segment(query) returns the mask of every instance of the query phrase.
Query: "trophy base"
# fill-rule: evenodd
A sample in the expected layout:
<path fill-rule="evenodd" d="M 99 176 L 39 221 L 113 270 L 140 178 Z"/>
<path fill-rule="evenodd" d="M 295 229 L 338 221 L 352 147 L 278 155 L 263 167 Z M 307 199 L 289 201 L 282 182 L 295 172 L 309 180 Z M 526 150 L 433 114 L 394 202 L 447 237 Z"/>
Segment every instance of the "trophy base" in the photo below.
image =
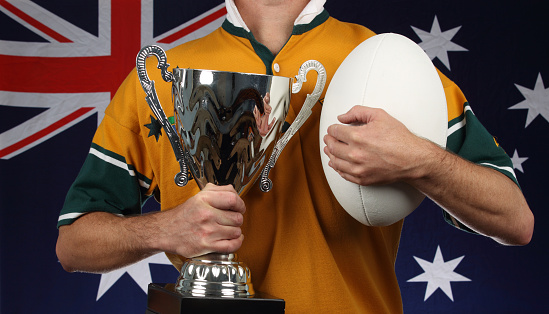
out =
<path fill-rule="evenodd" d="M 226 254 L 216 253 L 211 253 L 188 259 L 183 266 L 177 281 L 176 287 L 176 291 L 184 295 L 189 295 L 201 297 L 215 297 L 244 298 L 249 297 L 254 295 L 254 291 L 249 268 L 242 262 L 238 261 L 235 253 Z"/>
<path fill-rule="evenodd" d="M 169 314 L 192 313 L 237 313 L 241 314 L 248 313 L 253 313 L 276 314 L 285 312 L 285 301 L 257 291 L 254 296 L 239 298 L 209 297 L 207 296 L 203 297 L 187 296 L 175 291 L 175 284 L 162 284 L 150 283 L 148 289 L 147 314 Z"/>

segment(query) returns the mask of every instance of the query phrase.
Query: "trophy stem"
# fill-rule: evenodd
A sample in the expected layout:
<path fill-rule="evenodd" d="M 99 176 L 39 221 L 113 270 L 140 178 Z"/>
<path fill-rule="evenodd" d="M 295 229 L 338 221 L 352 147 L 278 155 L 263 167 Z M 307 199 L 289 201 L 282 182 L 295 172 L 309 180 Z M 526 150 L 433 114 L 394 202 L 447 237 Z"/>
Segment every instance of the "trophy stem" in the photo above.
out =
<path fill-rule="evenodd" d="M 202 297 L 211 297 L 246 298 L 254 295 L 253 286 L 251 282 L 251 273 L 247 266 L 242 262 L 237 261 L 236 254 L 209 253 L 204 255 L 189 259 L 185 263 L 182 268 L 176 285 L 176 289 L 180 294 Z"/>

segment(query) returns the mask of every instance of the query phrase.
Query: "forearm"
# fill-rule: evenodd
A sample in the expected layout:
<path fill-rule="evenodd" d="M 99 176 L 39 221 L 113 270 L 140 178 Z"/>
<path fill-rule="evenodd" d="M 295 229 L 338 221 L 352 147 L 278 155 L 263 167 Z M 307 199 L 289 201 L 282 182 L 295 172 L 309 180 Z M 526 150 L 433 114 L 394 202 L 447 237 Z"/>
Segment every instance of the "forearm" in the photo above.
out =
<path fill-rule="evenodd" d="M 408 182 L 437 203 L 456 219 L 476 232 L 486 235 L 503 244 L 512 245 L 523 245 L 529 242 L 532 235 L 534 218 L 520 189 L 514 182 L 498 171 L 471 163 L 429 142 L 423 158 L 422 170 L 419 175 Z"/>
<path fill-rule="evenodd" d="M 245 205 L 232 186 L 216 186 L 209 183 L 203 190 L 185 202 L 172 209 L 160 212 L 127 218 L 123 218 L 104 212 L 97 212 L 86 214 L 70 225 L 60 227 L 57 245 L 57 255 L 64 268 L 68 271 L 103 272 L 119 268 L 160 252 L 167 252 L 186 257 L 191 257 L 213 252 L 228 253 L 236 251 L 242 245 L 243 237 L 241 229 Z"/>
<path fill-rule="evenodd" d="M 161 251 L 158 244 L 151 240 L 153 236 L 155 222 L 157 218 L 155 214 L 126 218 L 119 217 L 109 213 L 101 212 L 94 212 L 81 217 L 71 225 L 60 227 L 56 250 L 59 260 L 66 271 L 104 272 L 116 269 L 136 262 Z"/>
<path fill-rule="evenodd" d="M 360 106 L 356 106 L 337 119 L 345 125 L 335 124 L 328 128 L 328 133 L 324 138 L 326 145 L 324 151 L 330 159 L 329 165 L 333 168 L 346 180 L 362 185 L 386 184 L 401 181 L 405 182 L 416 188 L 437 203 L 455 218 L 470 228 L 503 244 L 525 245 L 529 242 L 533 232 L 534 218 L 519 188 L 514 182 L 498 171 L 474 164 L 445 150 L 433 143 L 414 135 L 400 122 L 388 114 L 384 110 Z"/>

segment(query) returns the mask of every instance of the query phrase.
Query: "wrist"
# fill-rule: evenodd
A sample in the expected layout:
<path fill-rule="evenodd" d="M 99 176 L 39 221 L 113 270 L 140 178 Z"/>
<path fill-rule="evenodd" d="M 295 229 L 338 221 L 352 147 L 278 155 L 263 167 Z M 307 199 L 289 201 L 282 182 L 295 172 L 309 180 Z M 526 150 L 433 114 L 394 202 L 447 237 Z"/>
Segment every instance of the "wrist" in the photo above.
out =
<path fill-rule="evenodd" d="M 430 141 L 422 138 L 422 143 L 417 151 L 419 152 L 415 159 L 415 165 L 410 173 L 410 175 L 405 181 L 409 184 L 421 190 L 422 185 L 431 182 L 436 182 L 436 178 L 443 176 L 448 171 L 452 168 L 452 160 L 453 154 L 445 149 Z"/>
<path fill-rule="evenodd" d="M 133 240 L 131 244 L 133 250 L 140 252 L 146 255 L 154 254 L 165 251 L 164 241 L 161 236 L 160 221 L 161 217 L 156 213 L 151 213 L 140 216 L 131 217 L 126 219 L 124 225 L 124 230 L 132 234 L 132 238 Z"/>

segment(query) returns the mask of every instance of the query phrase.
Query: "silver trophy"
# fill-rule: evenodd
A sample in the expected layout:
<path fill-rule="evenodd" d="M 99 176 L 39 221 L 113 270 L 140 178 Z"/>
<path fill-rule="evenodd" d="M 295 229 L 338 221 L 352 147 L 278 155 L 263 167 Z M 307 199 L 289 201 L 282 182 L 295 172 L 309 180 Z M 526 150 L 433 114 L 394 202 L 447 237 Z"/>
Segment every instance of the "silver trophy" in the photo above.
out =
<path fill-rule="evenodd" d="M 272 189 L 272 183 L 268 176 L 285 146 L 310 115 L 324 88 L 326 77 L 325 69 L 318 61 L 310 60 L 303 63 L 295 79 L 278 76 L 219 71 L 175 68 L 169 73 L 165 52 L 161 47 L 152 45 L 144 47 L 138 54 L 136 62 L 139 79 L 146 94 L 146 100 L 169 138 L 181 170 L 175 177 L 175 183 L 179 186 L 186 186 L 189 170 L 199 187 L 203 188 L 208 182 L 220 185 L 232 184 L 239 195 L 244 195 L 260 176 L 260 188 L 264 193 Z M 236 254 L 211 253 L 186 260 L 176 284 L 176 290 L 181 293 L 196 296 L 233 297 L 247 297 L 255 295 L 248 266 L 236 260 Z M 172 96 L 174 105 L 175 127 L 171 125 L 159 102 L 153 81 L 148 78 L 145 62 L 149 56 L 156 56 L 163 80 L 172 83 Z M 282 134 L 284 122 L 289 109 L 291 93 L 299 92 L 311 68 L 318 72 L 316 85 L 312 93 L 308 95 L 297 117 L 287 130 Z"/>

